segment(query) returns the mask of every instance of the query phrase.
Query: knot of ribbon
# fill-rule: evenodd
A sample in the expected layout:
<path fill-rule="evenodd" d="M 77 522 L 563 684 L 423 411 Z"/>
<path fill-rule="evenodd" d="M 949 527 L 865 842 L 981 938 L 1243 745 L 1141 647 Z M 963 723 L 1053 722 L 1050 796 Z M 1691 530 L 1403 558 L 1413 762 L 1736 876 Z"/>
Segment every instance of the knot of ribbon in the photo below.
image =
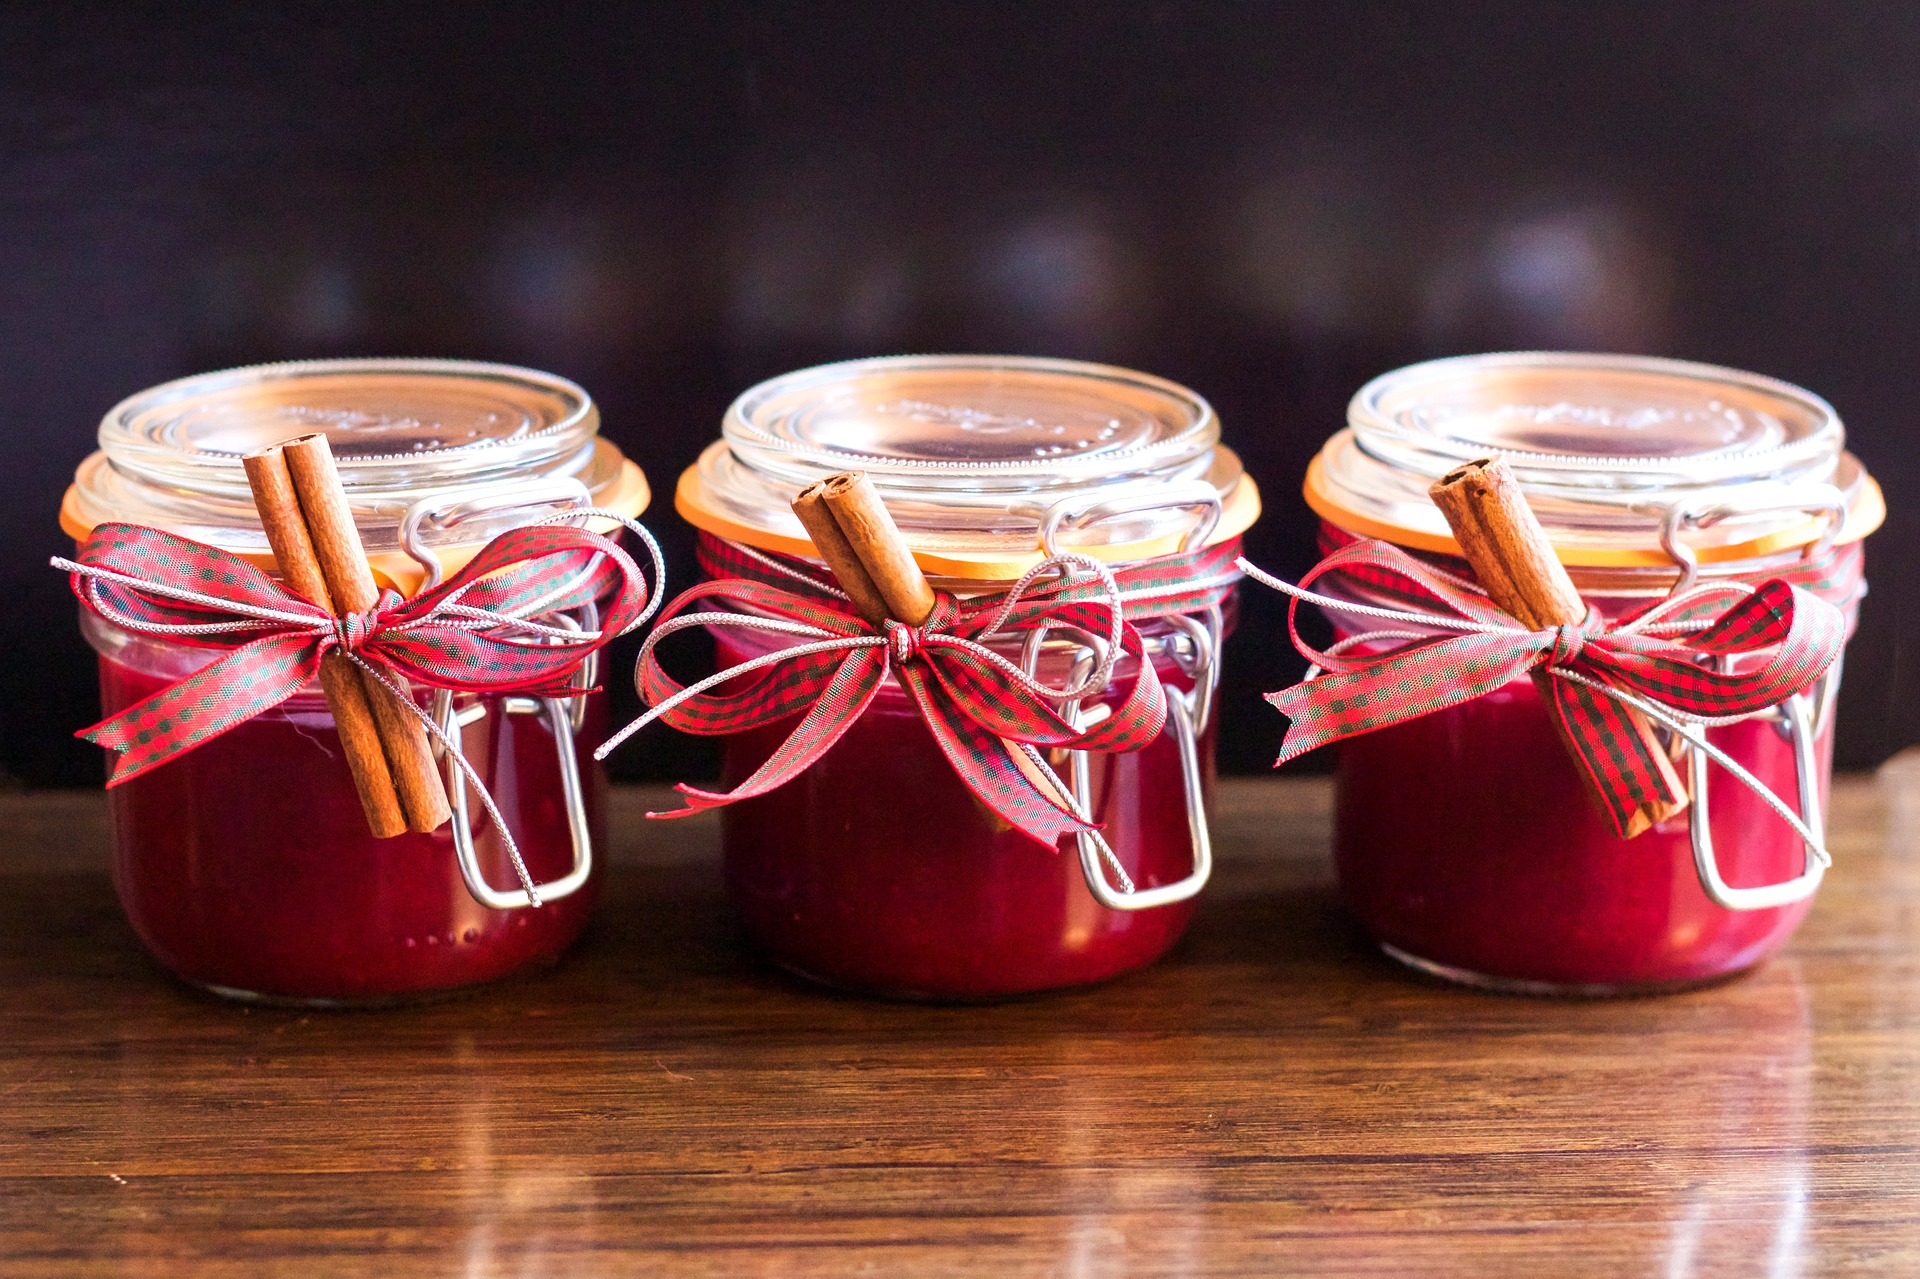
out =
<path fill-rule="evenodd" d="M 1304 682 L 1266 698 L 1291 720 L 1277 763 L 1340 739 L 1390 726 L 1482 696 L 1537 668 L 1549 674 L 1548 710 L 1564 730 L 1573 757 L 1622 835 L 1634 810 L 1660 794 L 1660 772 L 1628 716 L 1637 711 L 1678 734 L 1749 787 L 1816 849 L 1820 842 L 1792 810 L 1745 769 L 1706 740 L 1702 730 L 1772 708 L 1805 689 L 1839 657 L 1847 635 L 1841 610 L 1808 590 L 1776 578 L 1753 585 L 1728 580 L 1700 586 L 1610 626 L 1593 610 L 1582 625 L 1530 630 L 1496 607 L 1475 584 L 1451 576 L 1386 543 L 1359 540 L 1332 552 L 1295 585 L 1278 580 L 1243 560 L 1239 566 L 1251 577 L 1292 597 L 1288 625 L 1294 645 L 1312 665 Z M 1301 637 L 1297 622 L 1302 601 L 1370 625 L 1321 651 Z M 1328 575 L 1339 575 L 1350 593 L 1334 596 L 1307 588 Z"/>
<path fill-rule="evenodd" d="M 364 612 L 343 614 L 334 619 L 335 642 L 340 649 L 350 653 L 359 651 L 375 632 L 379 610 L 377 606 Z"/>
<path fill-rule="evenodd" d="M 385 682 L 379 666 L 421 686 L 476 693 L 563 697 L 586 691 L 572 686 L 580 662 L 611 639 L 644 623 L 654 610 L 642 571 L 614 541 L 583 528 L 549 522 L 510 530 L 495 538 L 447 581 L 408 600 L 390 590 L 365 613 L 335 616 L 227 551 L 140 524 L 110 523 L 97 527 L 71 560 L 54 557 L 85 608 L 118 627 L 224 653 L 185 678 L 77 734 L 120 755 L 106 785 L 121 785 L 285 701 L 317 674 L 324 655 L 337 651 Z M 471 782 L 498 828 L 524 884 L 529 880 L 514 842 L 476 771 L 428 714 L 409 699 L 401 699 Z M 596 630 L 555 624 L 561 616 L 598 608 Z M 662 563 L 657 548 L 647 536 L 657 578 Z"/>
<path fill-rule="evenodd" d="M 1578 660 L 1586 644 L 1586 633 L 1582 626 L 1572 625 L 1561 625 L 1555 632 L 1554 644 L 1547 658 L 1547 664 L 1553 666 L 1568 666 Z"/>
<path fill-rule="evenodd" d="M 679 786 L 688 807 L 652 816 L 678 817 L 767 793 L 793 779 L 825 754 L 866 710 L 889 675 L 899 682 L 955 772 L 978 798 L 1013 827 L 1052 850 L 1064 835 L 1099 829 L 1039 752 L 1053 748 L 1117 752 L 1138 751 L 1161 734 L 1167 715 L 1166 694 L 1132 619 L 1215 603 L 1237 578 L 1235 542 L 1116 571 L 1091 556 L 1062 553 L 1035 566 L 1005 591 L 967 598 L 937 591 L 934 612 L 917 628 L 893 620 L 874 627 L 858 615 L 847 595 L 805 564 L 709 537 L 701 539 L 701 560 L 712 579 L 685 591 L 667 606 L 641 651 L 634 679 L 649 710 L 602 745 L 600 758 L 656 718 L 696 735 L 728 735 L 800 715 L 793 732 L 753 775 L 725 794 Z M 699 627 L 756 634 L 768 651 L 684 687 L 663 670 L 656 654 L 660 643 L 679 631 Z M 1096 636 L 1098 659 L 1083 678 L 1049 686 L 999 650 L 1059 627 Z M 1082 730 L 1060 708 L 1105 692 L 1113 713 Z"/>
<path fill-rule="evenodd" d="M 912 661 L 925 650 L 925 636 L 921 629 L 888 618 L 884 625 L 890 642 L 893 662 L 902 664 Z"/>

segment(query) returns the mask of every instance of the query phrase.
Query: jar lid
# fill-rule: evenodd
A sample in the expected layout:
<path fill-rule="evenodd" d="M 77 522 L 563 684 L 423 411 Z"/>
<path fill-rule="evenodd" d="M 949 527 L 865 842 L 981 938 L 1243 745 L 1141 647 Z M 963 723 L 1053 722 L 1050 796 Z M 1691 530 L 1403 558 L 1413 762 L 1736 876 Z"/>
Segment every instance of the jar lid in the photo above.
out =
<path fill-rule="evenodd" d="M 61 506 L 61 528 L 78 541 L 103 521 L 149 524 L 224 549 L 267 568 L 274 564 L 243 471 L 243 455 L 308 432 L 326 434 L 377 578 L 408 591 L 424 572 L 402 549 L 401 522 L 417 503 L 429 512 L 417 534 L 453 570 L 491 537 L 547 508 L 577 503 L 583 491 L 593 504 L 634 517 L 650 498 L 643 474 L 598 434 L 599 412 L 586 391 L 566 379 L 529 369 L 475 362 L 415 359 L 347 359 L 258 365 L 184 378 L 137 394 L 111 409 L 100 426 L 97 451 L 82 462 Z"/>
<path fill-rule="evenodd" d="M 990 356 L 904 356 L 856 360 L 793 372 L 748 389 L 726 412 L 721 435 L 680 478 L 675 505 L 695 527 L 754 547 L 805 556 L 814 550 L 789 504 L 802 488 L 835 472 L 860 469 L 869 475 L 922 567 L 935 575 L 977 581 L 1014 579 L 1044 557 L 1043 542 L 1121 562 L 1173 553 L 1193 536 L 1208 544 L 1243 533 L 1260 511 L 1257 491 L 1233 453 L 1219 444 L 1219 422 L 1205 399 L 1176 383 L 1119 368 L 1067 360 Z"/>
<path fill-rule="evenodd" d="M 1743 561 L 1827 540 L 1858 541 L 1878 526 L 1886 514 L 1880 490 L 1845 446 L 1842 422 L 1826 400 L 1788 383 L 1718 366 L 1664 359 L 1576 353 L 1520 352 L 1455 357 L 1410 366 L 1369 381 L 1349 404 L 1349 427 L 1331 437 L 1309 468 L 1304 492 L 1311 508 L 1336 526 L 1414 549 L 1459 554 L 1444 518 L 1426 494 L 1431 483 L 1462 463 L 1494 454 L 1506 458 L 1564 563 L 1591 566 L 1674 566 L 1663 538 L 1675 538 L 1701 562 Z"/>

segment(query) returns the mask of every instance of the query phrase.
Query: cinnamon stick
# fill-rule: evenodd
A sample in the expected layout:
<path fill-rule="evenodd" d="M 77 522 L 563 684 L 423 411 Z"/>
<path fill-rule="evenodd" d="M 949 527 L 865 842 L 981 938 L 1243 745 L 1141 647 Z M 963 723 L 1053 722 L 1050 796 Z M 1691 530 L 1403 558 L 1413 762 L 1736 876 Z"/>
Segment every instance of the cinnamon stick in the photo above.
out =
<path fill-rule="evenodd" d="M 869 478 L 864 472 L 842 472 L 807 487 L 792 502 L 793 510 L 807 530 L 816 550 L 870 624 L 890 618 L 918 627 L 931 614 L 936 602 L 934 593 Z M 1002 742 L 1007 756 L 1041 794 L 1054 795 L 1056 788 L 1014 742 Z M 1012 829 L 1003 817 L 982 805 L 999 830 Z"/>
<path fill-rule="evenodd" d="M 863 472 L 841 472 L 819 483 L 820 497 L 885 605 L 889 617 L 912 626 L 922 625 L 935 607 L 935 594 L 901 535 L 868 476 Z"/>
<path fill-rule="evenodd" d="M 824 500 L 823 491 L 827 481 L 819 481 L 802 490 L 791 503 L 792 509 L 807 532 L 820 558 L 824 560 L 843 590 L 850 596 L 859 613 L 869 624 L 879 625 L 888 615 L 886 603 Z"/>
<path fill-rule="evenodd" d="M 375 838 L 391 838 L 408 830 L 358 669 L 343 654 L 329 652 L 322 662 L 319 675 L 370 830 Z M 242 458 L 260 517 L 281 574 L 294 591 L 332 613 L 334 606 L 299 507 L 293 484 L 281 449 L 277 446 Z"/>
<path fill-rule="evenodd" d="M 1429 489 L 1431 498 L 1443 513 L 1475 575 L 1493 603 L 1531 629 L 1580 624 L 1588 610 L 1504 460 L 1495 458 L 1475 461 L 1451 471 Z M 1642 805 L 1627 822 L 1628 838 L 1683 810 L 1689 802 L 1685 787 L 1650 722 L 1637 712 L 1629 712 L 1629 719 L 1658 766 L 1663 795 Z M 1538 669 L 1532 676 L 1544 695 L 1554 677 Z"/>
<path fill-rule="evenodd" d="M 312 545 L 337 613 L 362 613 L 378 603 L 378 591 L 325 435 L 317 433 L 286 441 L 281 447 Z M 377 678 L 362 669 L 360 675 L 397 794 L 410 830 L 427 833 L 448 822 L 451 814 L 445 788 L 423 725 Z M 381 667 L 379 674 L 403 696 L 411 696 L 405 680 L 395 672 Z"/>

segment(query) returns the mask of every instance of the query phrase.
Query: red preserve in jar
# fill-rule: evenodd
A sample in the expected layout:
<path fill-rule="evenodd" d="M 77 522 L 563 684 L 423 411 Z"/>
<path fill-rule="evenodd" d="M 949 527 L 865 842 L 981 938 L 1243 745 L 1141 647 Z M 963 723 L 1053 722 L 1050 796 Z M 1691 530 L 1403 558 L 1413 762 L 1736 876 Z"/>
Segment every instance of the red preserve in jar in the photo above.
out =
<path fill-rule="evenodd" d="M 1218 648 L 1229 619 L 1234 571 L 1214 572 L 1199 603 L 1178 612 L 1156 607 L 1151 592 L 1129 589 L 1128 570 L 1173 563 L 1182 552 L 1231 544 L 1259 513 L 1257 492 L 1219 436 L 1207 402 L 1179 385 L 1125 370 L 1067 361 L 989 357 L 899 357 L 852 362 L 793 373 L 750 390 L 728 410 L 722 436 L 680 480 L 677 508 L 709 538 L 805 559 L 814 552 L 789 504 L 800 488 L 841 470 L 866 472 L 934 586 L 966 598 L 1002 591 L 1053 550 L 1092 554 L 1112 567 L 1172 704 L 1165 730 L 1137 753 L 1062 752 L 1053 762 L 1104 831 L 1112 861 L 1092 841 L 1069 836 L 1049 850 L 1003 821 L 964 785 L 902 687 L 889 675 L 865 713 L 825 755 L 784 787 L 721 809 L 725 883 L 750 934 L 779 965 L 832 986 L 893 996 L 955 1000 L 988 999 L 1100 981 L 1153 961 L 1181 937 L 1210 867 L 1204 805 L 1212 774 L 1212 706 Z M 1096 661 L 1095 641 L 1055 631 L 1024 656 L 1019 639 L 995 646 L 1057 688 Z M 726 738 L 723 783 L 730 787 L 752 774 L 795 729 L 791 718 Z M 734 627 L 714 628 L 722 668 L 774 651 L 784 640 Z M 1130 674 L 1123 661 L 1107 689 L 1066 710 L 1094 723 Z"/>
<path fill-rule="evenodd" d="M 1696 583 L 1787 578 L 1840 607 L 1851 631 L 1863 591 L 1860 542 L 1885 516 L 1879 489 L 1850 454 L 1833 408 L 1803 389 L 1743 372 L 1678 361 L 1580 354 L 1515 353 L 1438 360 L 1381 376 L 1354 396 L 1348 421 L 1311 464 L 1305 488 L 1329 549 L 1362 536 L 1394 542 L 1462 576 L 1471 576 L 1427 487 L 1461 463 L 1496 454 L 1507 460 L 1583 598 L 1614 622 Z M 1692 805 L 1632 839 L 1621 839 L 1587 790 L 1531 682 L 1522 679 L 1472 701 L 1340 743 L 1334 853 L 1342 895 L 1361 923 L 1393 958 L 1453 981 L 1532 992 L 1610 993 L 1683 986 L 1748 969 L 1779 947 L 1804 915 L 1823 869 L 1797 834 L 1744 785 L 1682 743 L 1672 744 Z M 1777 708 L 1707 731 L 1707 737 L 1819 830 L 1830 780 L 1833 720 L 1841 668 L 1838 662 L 1813 686 Z M 1362 629 L 1344 614 L 1333 618 L 1337 635 Z"/>
<path fill-rule="evenodd" d="M 433 833 L 373 839 L 318 685 L 109 791 L 115 887 L 131 924 L 152 953 L 183 980 L 231 997 L 317 1004 L 372 1002 L 480 983 L 556 958 L 581 932 L 599 887 L 592 851 L 604 833 L 604 781 L 589 752 L 606 731 L 601 695 L 568 700 L 417 693 L 477 769 L 512 830 L 543 904 L 531 908 L 497 832 L 450 767 L 454 820 Z M 574 505 L 638 515 L 649 497 L 641 472 L 598 436 L 598 408 L 574 383 L 532 370 L 445 360 L 349 360 L 257 366 L 185 379 L 137 395 L 110 411 L 62 506 L 62 528 L 77 540 L 108 520 L 150 525 L 221 548 L 270 570 L 274 564 L 242 471 L 243 454 L 303 433 L 326 433 L 377 579 L 408 594 L 458 568 L 493 535 Z M 99 656 L 104 713 L 113 715 L 214 660 L 217 651 L 127 630 L 85 612 L 82 631 Z"/>

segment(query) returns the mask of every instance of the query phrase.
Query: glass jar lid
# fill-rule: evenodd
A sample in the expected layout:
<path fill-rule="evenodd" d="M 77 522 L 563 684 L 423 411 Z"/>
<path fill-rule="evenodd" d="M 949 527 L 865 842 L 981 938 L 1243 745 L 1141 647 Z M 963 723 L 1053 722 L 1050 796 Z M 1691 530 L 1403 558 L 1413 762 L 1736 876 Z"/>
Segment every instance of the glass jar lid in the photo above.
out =
<path fill-rule="evenodd" d="M 188 377 L 138 393 L 107 412 L 98 434 L 99 449 L 82 463 L 62 505 L 62 528 L 77 540 L 103 521 L 128 521 L 159 527 L 271 566 L 272 557 L 255 511 L 242 464 L 243 455 L 295 436 L 326 433 L 364 543 L 378 573 L 403 587 L 417 575 L 401 544 L 400 521 L 417 503 L 436 513 L 420 523 L 419 537 L 455 568 L 462 555 L 544 506 L 577 504 L 583 495 L 596 505 L 636 516 L 648 502 L 647 486 L 638 469 L 598 435 L 599 411 L 583 389 L 566 379 L 529 369 L 475 362 L 414 359 L 348 359 L 265 364 Z"/>
<path fill-rule="evenodd" d="M 801 370 L 765 382 L 740 395 L 724 417 L 722 435 L 681 478 L 676 501 L 683 515 L 700 528 L 757 547 L 807 556 L 813 550 L 789 503 L 803 487 L 837 472 L 862 469 L 870 476 L 923 567 L 937 575 L 977 580 L 1013 579 L 1042 558 L 1042 532 L 1052 545 L 1124 561 L 1171 553 L 1192 537 L 1211 543 L 1243 532 L 1258 514 L 1258 494 L 1233 453 L 1219 444 L 1219 423 L 1205 399 L 1178 384 L 1132 371 L 1078 361 L 998 356 L 905 356 L 858 360 Z"/>
<path fill-rule="evenodd" d="M 1885 516 L 1879 488 L 1844 448 L 1845 431 L 1834 409 L 1818 396 L 1784 382 L 1721 367 L 1666 359 L 1576 353 L 1522 352 L 1457 357 L 1413 365 L 1376 378 L 1352 397 L 1348 428 L 1331 438 L 1308 470 L 1306 500 L 1325 519 L 1350 531 L 1418 549 L 1458 554 L 1458 547 L 1426 492 L 1433 482 L 1463 462 L 1498 454 L 1507 460 L 1565 563 L 1600 566 L 1673 566 L 1665 539 L 1676 539 L 1704 562 L 1750 559 L 1818 542 L 1864 538 Z"/>

